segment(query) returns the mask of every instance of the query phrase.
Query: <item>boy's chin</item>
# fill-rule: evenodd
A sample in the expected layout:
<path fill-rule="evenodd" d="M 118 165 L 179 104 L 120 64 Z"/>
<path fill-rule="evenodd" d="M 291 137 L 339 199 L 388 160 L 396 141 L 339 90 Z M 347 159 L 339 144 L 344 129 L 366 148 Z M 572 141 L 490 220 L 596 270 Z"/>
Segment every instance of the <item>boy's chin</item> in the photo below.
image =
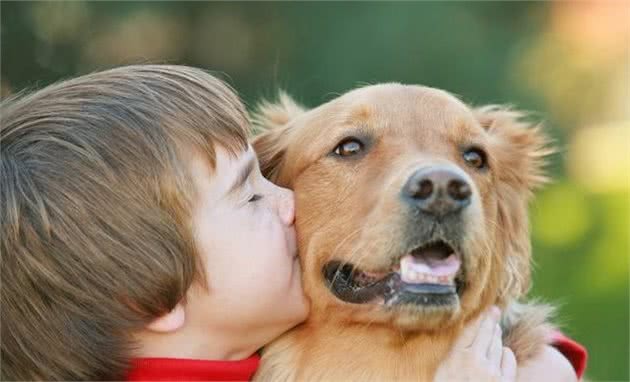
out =
<path fill-rule="evenodd" d="M 310 311 L 308 300 L 300 288 L 283 300 L 281 317 L 279 317 L 279 320 L 286 329 L 282 330 L 283 332 L 298 325 L 306 320 Z"/>
<path fill-rule="evenodd" d="M 265 323 L 258 322 L 257 326 L 263 330 L 264 334 L 264 339 L 260 346 L 262 348 L 280 337 L 291 329 L 305 321 L 308 315 L 309 311 L 307 303 L 297 304 L 290 306 L 284 305 L 280 311 L 277 308 L 274 316 L 265 315 L 269 321 Z M 245 328 L 246 331 L 252 328 Z"/>

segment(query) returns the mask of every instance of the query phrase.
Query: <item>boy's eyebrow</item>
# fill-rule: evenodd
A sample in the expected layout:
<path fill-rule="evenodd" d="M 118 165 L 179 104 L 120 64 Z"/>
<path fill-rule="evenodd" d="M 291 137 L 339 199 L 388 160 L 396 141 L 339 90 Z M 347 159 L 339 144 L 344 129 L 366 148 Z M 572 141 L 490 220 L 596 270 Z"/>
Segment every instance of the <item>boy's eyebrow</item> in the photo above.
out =
<path fill-rule="evenodd" d="M 256 157 L 252 155 L 248 160 L 246 164 L 239 170 L 239 174 L 235 179 L 233 183 L 228 190 L 227 195 L 230 195 L 237 191 L 247 180 L 257 164 Z"/>

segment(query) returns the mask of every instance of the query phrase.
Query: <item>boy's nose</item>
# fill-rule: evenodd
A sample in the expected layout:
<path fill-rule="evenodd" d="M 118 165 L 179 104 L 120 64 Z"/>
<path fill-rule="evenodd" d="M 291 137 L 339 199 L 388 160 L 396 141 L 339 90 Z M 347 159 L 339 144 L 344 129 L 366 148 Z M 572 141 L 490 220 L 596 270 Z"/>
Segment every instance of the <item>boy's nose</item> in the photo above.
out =
<path fill-rule="evenodd" d="M 281 189 L 280 194 L 278 198 L 278 214 L 283 224 L 289 226 L 294 223 L 295 215 L 295 209 L 294 196 L 292 191 L 287 189 Z"/>

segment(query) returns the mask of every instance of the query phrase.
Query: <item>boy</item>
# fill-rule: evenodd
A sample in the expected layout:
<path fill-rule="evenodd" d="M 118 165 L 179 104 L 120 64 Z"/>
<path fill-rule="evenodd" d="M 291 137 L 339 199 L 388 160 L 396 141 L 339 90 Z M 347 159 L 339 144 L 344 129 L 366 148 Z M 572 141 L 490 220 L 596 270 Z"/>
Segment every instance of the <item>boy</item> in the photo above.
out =
<path fill-rule="evenodd" d="M 272 185 L 260 175 L 255 156 L 247 142 L 247 117 L 241 102 L 226 85 L 200 70 L 186 67 L 146 65 L 124 67 L 76 78 L 2 104 L 0 185 L 2 210 L 1 245 L 2 255 L 2 379 L 93 380 L 99 379 L 226 380 L 249 380 L 258 366 L 257 349 L 306 318 L 309 310 L 301 289 L 299 262 L 296 258 L 292 192 Z M 495 314 L 468 330 L 465 345 L 473 344 L 484 352 L 500 347 Z M 444 377 L 488 375 L 488 370 L 499 370 L 500 358 L 476 364 L 455 351 Z M 515 365 L 507 359 L 501 373 L 513 380 Z"/>
<path fill-rule="evenodd" d="M 53 85 L 28 96 L 2 104 L 2 233 L 2 377 L 12 379 L 124 379 L 131 356 L 172 356 L 205 359 L 240 359 L 249 357 L 259 348 L 250 344 L 264 344 L 306 317 L 307 305 L 302 294 L 293 238 L 293 203 L 291 193 L 253 176 L 258 171 L 254 153 L 247 147 L 247 116 L 237 96 L 225 84 L 200 70 L 185 67 L 131 66 L 93 74 Z M 164 344 L 159 333 L 178 332 Z M 227 184 L 236 168 L 241 173 L 234 184 Z M 222 209 L 212 207 L 220 195 Z M 214 256 L 226 252 L 232 256 Z"/>

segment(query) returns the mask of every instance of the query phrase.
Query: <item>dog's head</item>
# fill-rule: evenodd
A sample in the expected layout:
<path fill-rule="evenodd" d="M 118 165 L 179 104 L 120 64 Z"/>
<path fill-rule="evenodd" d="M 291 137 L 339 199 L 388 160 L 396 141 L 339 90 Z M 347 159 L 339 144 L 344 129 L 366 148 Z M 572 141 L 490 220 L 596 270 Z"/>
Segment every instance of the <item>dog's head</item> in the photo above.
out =
<path fill-rule="evenodd" d="M 305 290 L 312 303 L 312 318 L 338 318 L 347 322 L 388 324 L 404 330 L 430 330 L 459 322 L 496 303 L 500 305 L 524 293 L 528 287 L 530 268 L 530 246 L 528 228 L 527 203 L 533 188 L 546 180 L 542 172 L 543 158 L 550 152 L 539 129 L 523 122 L 521 113 L 494 106 L 472 109 L 447 92 L 427 87 L 384 84 L 357 89 L 312 110 L 303 109 L 283 93 L 278 103 L 264 103 L 253 121 L 261 130 L 254 143 L 264 174 L 280 185 L 294 189 L 296 197 L 296 223 Z"/>

